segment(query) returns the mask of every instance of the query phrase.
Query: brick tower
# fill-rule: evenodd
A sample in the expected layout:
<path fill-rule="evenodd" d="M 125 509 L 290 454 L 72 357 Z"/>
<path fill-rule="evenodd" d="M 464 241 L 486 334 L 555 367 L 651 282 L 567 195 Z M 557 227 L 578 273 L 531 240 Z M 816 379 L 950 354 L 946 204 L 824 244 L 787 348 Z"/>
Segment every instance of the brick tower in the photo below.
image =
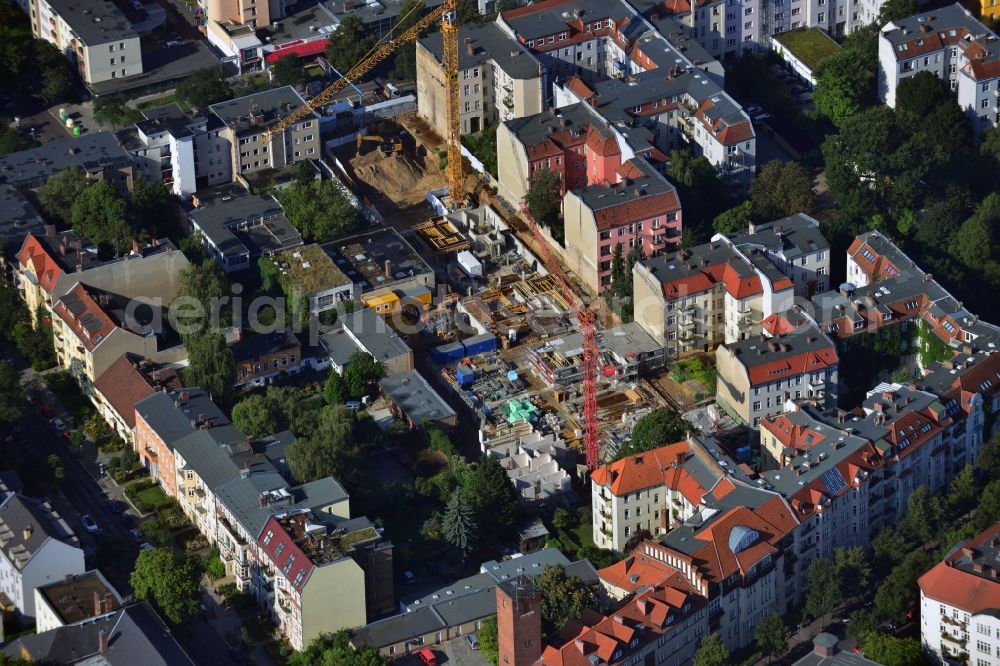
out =
<path fill-rule="evenodd" d="M 498 636 L 498 653 L 500 666 L 532 666 L 539 660 L 543 648 L 541 636 L 541 591 L 532 579 L 523 577 L 499 583 L 496 588 Z"/>

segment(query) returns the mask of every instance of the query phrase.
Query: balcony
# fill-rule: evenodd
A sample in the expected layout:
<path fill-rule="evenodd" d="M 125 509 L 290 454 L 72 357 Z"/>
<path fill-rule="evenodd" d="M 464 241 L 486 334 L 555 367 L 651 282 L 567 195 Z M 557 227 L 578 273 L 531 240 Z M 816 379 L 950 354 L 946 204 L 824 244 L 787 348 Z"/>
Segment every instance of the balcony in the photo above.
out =
<path fill-rule="evenodd" d="M 509 109 L 513 111 L 513 106 L 514 106 L 512 97 L 508 95 L 502 99 L 502 104 Z"/>

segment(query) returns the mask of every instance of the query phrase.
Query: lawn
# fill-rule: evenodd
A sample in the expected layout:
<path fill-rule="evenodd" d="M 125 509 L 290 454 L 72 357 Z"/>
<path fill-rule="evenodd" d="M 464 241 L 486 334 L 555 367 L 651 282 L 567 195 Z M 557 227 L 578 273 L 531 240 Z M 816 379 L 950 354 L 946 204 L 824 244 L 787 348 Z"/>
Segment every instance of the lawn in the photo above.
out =
<path fill-rule="evenodd" d="M 165 494 L 161 488 L 148 479 L 144 479 L 128 485 L 124 488 L 124 493 L 132 502 L 141 513 L 145 514 L 155 511 L 168 508 L 173 504 L 173 500 Z"/>
<path fill-rule="evenodd" d="M 822 61 L 841 50 L 840 46 L 830 37 L 818 29 L 814 28 L 801 28 L 773 36 L 776 40 L 809 68 L 814 71 Z"/>

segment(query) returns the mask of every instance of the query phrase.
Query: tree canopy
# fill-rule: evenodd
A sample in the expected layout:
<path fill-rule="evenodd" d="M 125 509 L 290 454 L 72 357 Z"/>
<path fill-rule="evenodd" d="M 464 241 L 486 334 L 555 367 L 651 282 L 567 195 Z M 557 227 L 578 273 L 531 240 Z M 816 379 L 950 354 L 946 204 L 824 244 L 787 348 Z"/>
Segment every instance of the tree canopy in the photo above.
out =
<path fill-rule="evenodd" d="M 920 640 L 916 638 L 900 638 L 873 632 L 864 638 L 863 643 L 865 656 L 870 659 L 884 666 L 923 666 L 928 663 L 925 658 Z"/>
<path fill-rule="evenodd" d="M 117 94 L 102 95 L 95 98 L 93 108 L 94 118 L 98 123 L 115 127 L 121 127 L 130 125 L 142 118 L 142 114 L 136 109 L 127 106 L 124 96 Z"/>
<path fill-rule="evenodd" d="M 460 555 L 464 561 L 475 548 L 475 541 L 477 528 L 470 503 L 466 499 L 462 490 L 458 489 L 451 496 L 442 519 L 442 529 L 447 541 Z"/>
<path fill-rule="evenodd" d="M 541 595 L 542 632 L 547 641 L 556 638 L 569 619 L 579 619 L 586 608 L 596 608 L 598 603 L 598 594 L 596 586 L 585 582 L 579 576 L 568 576 L 562 566 L 547 566 L 537 580 Z"/>
<path fill-rule="evenodd" d="M 200 582 L 201 572 L 200 559 L 194 555 L 183 557 L 175 555 L 171 549 L 163 548 L 154 548 L 140 552 L 130 579 L 136 597 L 151 602 L 168 621 L 174 624 L 181 624 L 195 616 L 200 598 Z"/>
<path fill-rule="evenodd" d="M 494 456 L 488 454 L 480 461 L 468 467 L 461 476 L 460 482 L 462 490 L 472 507 L 475 521 L 479 531 L 478 542 L 480 547 L 488 549 L 505 542 L 514 533 L 520 513 L 518 494 L 498 459 Z"/>
<path fill-rule="evenodd" d="M 184 342 L 188 353 L 188 365 L 183 374 L 185 385 L 204 389 L 214 401 L 224 407 L 231 404 L 234 396 L 234 384 L 237 379 L 237 369 L 233 355 L 222 334 L 213 330 L 207 330 L 187 337 Z"/>
<path fill-rule="evenodd" d="M 362 646 L 356 649 L 351 646 L 351 636 L 345 629 L 332 634 L 324 634 L 314 640 L 301 652 L 296 653 L 289 657 L 287 662 L 288 666 L 387 666 L 388 662 L 373 648 Z"/>
<path fill-rule="evenodd" d="M 754 213 L 757 218 L 763 220 L 773 220 L 799 213 L 814 213 L 816 199 L 812 183 L 812 178 L 808 171 L 798 162 L 784 162 L 775 160 L 765 164 L 751 185 L 750 194 Z"/>
<path fill-rule="evenodd" d="M 277 193 L 277 197 L 287 218 L 303 235 L 309 242 L 322 242 L 351 231 L 361 226 L 364 221 L 361 211 L 355 207 L 339 188 L 335 181 L 327 179 L 304 182 L 295 182 Z"/>
<path fill-rule="evenodd" d="M 760 621 L 756 628 L 756 643 L 759 650 L 769 659 L 784 654 L 788 648 L 789 630 L 779 613 L 773 613 Z"/>
<path fill-rule="evenodd" d="M 630 440 L 621 446 L 616 455 L 616 460 L 658 448 L 684 439 L 691 426 L 678 412 L 669 408 L 658 408 L 640 418 L 633 427 Z"/>
<path fill-rule="evenodd" d="M 298 56 L 291 54 L 280 58 L 270 67 L 270 74 L 273 82 L 281 86 L 302 84 L 305 80 L 305 73 Z"/>
<path fill-rule="evenodd" d="M 36 193 L 43 212 L 48 216 L 57 220 L 69 227 L 72 223 L 72 208 L 74 203 L 87 187 L 87 179 L 82 169 L 74 166 L 63 170 L 49 177 L 46 182 L 37 189 Z"/>
<path fill-rule="evenodd" d="M 129 251 L 134 235 L 126 220 L 126 201 L 109 182 L 102 180 L 87 186 L 77 197 L 70 208 L 73 230 L 81 236 L 90 238 L 94 242 L 110 247 L 117 257 Z"/>
<path fill-rule="evenodd" d="M 726 666 L 729 662 L 729 652 L 722 641 L 718 634 L 712 633 L 703 638 L 699 647 L 695 654 L 693 662 L 693 666 Z"/>
<path fill-rule="evenodd" d="M 17 371 L 6 361 L 0 360 L 0 423 L 12 423 L 18 420 L 23 413 L 26 405 L 24 392 L 20 385 Z"/>
<path fill-rule="evenodd" d="M 524 201 L 532 217 L 537 224 L 548 229 L 555 240 L 561 244 L 565 243 L 565 236 L 562 215 L 562 186 L 560 173 L 545 169 L 539 169 L 529 178 L 529 185 Z"/>
<path fill-rule="evenodd" d="M 287 448 L 286 457 L 291 473 L 298 482 L 305 483 L 331 476 L 350 489 L 356 489 L 364 467 L 364 447 L 353 438 L 354 418 L 351 412 L 341 405 L 334 405 L 324 409 L 319 413 L 317 426 L 309 436 L 300 436 Z"/>
<path fill-rule="evenodd" d="M 351 68 L 365 57 L 377 41 L 375 35 L 367 30 L 363 22 L 357 16 L 347 15 L 340 23 L 335 31 L 331 35 L 326 50 L 326 57 L 329 63 L 342 74 L 346 74 Z"/>
<path fill-rule="evenodd" d="M 372 355 L 364 351 L 359 350 L 352 353 L 344 370 L 343 376 L 344 384 L 348 395 L 354 398 L 359 398 L 370 393 L 375 383 L 385 376 L 385 368 L 380 362 L 376 361 Z"/>
<path fill-rule="evenodd" d="M 175 325 L 183 338 L 218 328 L 228 322 L 228 309 L 222 299 L 230 294 L 229 285 L 219 267 L 213 261 L 206 261 L 200 264 L 193 264 L 180 271 L 178 295 L 170 307 L 171 317 L 176 321 Z"/>
<path fill-rule="evenodd" d="M 233 90 L 224 76 L 221 68 L 210 67 L 193 71 L 182 81 L 176 86 L 175 93 L 178 102 L 202 111 L 212 104 L 233 98 Z"/>
<path fill-rule="evenodd" d="M 264 395 L 254 394 L 240 401 L 233 407 L 231 420 L 234 426 L 242 432 L 253 437 L 263 437 L 275 433 L 277 429 L 278 419 L 272 411 L 270 402 Z"/>
<path fill-rule="evenodd" d="M 698 243 L 707 242 L 712 234 L 712 225 L 715 218 L 731 205 L 730 193 L 731 189 L 719 178 L 717 169 L 703 156 L 695 156 L 686 150 L 674 150 L 671 154 L 668 176 L 677 187 L 684 208 L 683 212 L 684 230 L 690 237 L 689 243 Z"/>

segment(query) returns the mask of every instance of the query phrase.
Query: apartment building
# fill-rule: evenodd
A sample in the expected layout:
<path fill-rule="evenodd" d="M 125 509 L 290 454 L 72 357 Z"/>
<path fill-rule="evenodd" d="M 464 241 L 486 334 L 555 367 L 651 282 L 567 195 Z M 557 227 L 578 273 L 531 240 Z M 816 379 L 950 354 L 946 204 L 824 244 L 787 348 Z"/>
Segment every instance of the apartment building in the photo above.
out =
<path fill-rule="evenodd" d="M 277 331 L 272 333 L 260 333 L 239 338 L 232 348 L 234 358 L 237 368 L 237 385 L 247 384 L 261 387 L 281 373 L 297 373 L 302 367 L 302 346 L 297 336 L 290 331 Z"/>
<path fill-rule="evenodd" d="M 17 253 L 18 282 L 24 301 L 30 312 L 35 313 L 40 309 L 51 312 L 55 302 L 78 284 L 90 288 L 112 292 L 129 299 L 137 299 L 164 306 L 170 303 L 179 292 L 179 273 L 190 265 L 185 255 L 168 239 L 154 239 L 146 248 L 133 244 L 132 252 L 107 261 L 98 257 L 98 248 L 89 239 L 81 238 L 71 230 L 57 232 L 54 225 L 47 225 L 43 234 L 28 233 Z"/>
<path fill-rule="evenodd" d="M 265 137 L 264 133 L 284 117 L 306 103 L 291 85 L 253 94 L 248 96 L 211 105 L 207 111 L 217 117 L 223 123 L 218 135 L 231 146 L 231 171 L 234 180 L 252 178 L 254 174 L 273 169 L 279 169 L 304 160 L 319 158 L 322 150 L 319 127 L 319 116 L 315 113 L 310 113 L 289 128 Z"/>
<path fill-rule="evenodd" d="M 674 248 L 679 243 L 682 225 L 681 201 L 675 187 L 646 161 L 636 158 L 624 162 L 610 183 L 595 184 L 567 191 L 563 201 L 565 248 L 563 255 L 571 269 L 598 294 L 611 287 L 612 280 L 611 266 L 616 247 L 625 257 L 638 246 L 646 257 Z"/>
<path fill-rule="evenodd" d="M 1000 16 L 1000 4 L 995 0 L 980 0 L 980 16 L 983 21 L 986 21 L 991 23 L 997 20 L 998 16 Z"/>
<path fill-rule="evenodd" d="M 229 445 L 244 441 L 246 437 L 234 427 L 205 391 L 194 387 L 157 392 L 135 404 L 135 429 L 133 447 L 151 476 L 169 496 L 176 496 L 177 491 L 174 449 L 178 441 L 196 431 L 206 431 L 215 442 Z"/>
<path fill-rule="evenodd" d="M 98 412 L 117 435 L 130 446 L 133 441 L 133 436 L 136 423 L 135 412 L 135 405 L 158 391 L 178 389 L 181 385 L 179 375 L 175 369 L 163 367 L 143 357 L 127 352 L 96 378 L 90 397 L 96 407 Z"/>
<path fill-rule="evenodd" d="M 928 71 L 949 84 L 960 106 L 969 118 L 975 133 L 996 126 L 1000 116 L 1000 46 L 996 35 L 960 4 L 950 5 L 889 23 L 881 29 L 879 36 L 879 65 L 878 88 L 879 99 L 891 107 L 895 106 L 897 90 L 902 80 L 922 71 Z"/>
<path fill-rule="evenodd" d="M 836 405 L 838 379 L 838 353 L 833 341 L 814 326 L 797 326 L 793 333 L 768 336 L 765 332 L 758 338 L 752 338 L 722 345 L 716 349 L 716 365 L 718 376 L 716 396 L 716 403 L 738 422 L 757 428 L 761 418 L 780 413 L 786 401 L 802 398 L 812 399 L 825 408 Z"/>
<path fill-rule="evenodd" d="M 320 341 L 327 352 L 335 369 L 342 373 L 354 352 L 361 351 L 367 353 L 384 366 L 388 374 L 413 370 L 413 352 L 406 343 L 386 321 L 368 308 L 363 308 L 340 318 L 335 329 L 320 336 Z"/>
<path fill-rule="evenodd" d="M 490 124 L 539 113 L 544 109 L 547 92 L 546 72 L 534 55 L 517 41 L 513 40 L 495 23 L 463 24 L 459 30 L 459 81 L 461 128 L 463 134 L 479 132 Z M 442 137 L 448 134 L 448 125 L 442 36 L 439 32 L 418 39 L 416 49 L 416 85 L 418 112 Z"/>
<path fill-rule="evenodd" d="M 995 611 L 1000 603 L 1000 580 L 997 566 L 1000 559 L 1000 522 L 987 529 L 977 536 L 958 545 L 945 558 L 919 579 L 921 644 L 937 663 L 949 663 L 961 661 L 978 666 L 994 665 L 1000 657 L 1000 622 Z"/>
<path fill-rule="evenodd" d="M 0 542 L 2 549 L 0 560 L 0 592 L 14 609 L 15 618 L 19 623 L 26 624 L 34 622 L 36 614 L 34 589 L 85 572 L 84 553 L 78 538 L 65 520 L 49 503 L 11 493 L 0 503 Z"/>
<path fill-rule="evenodd" d="M 66 169 L 77 167 L 88 180 L 104 180 L 124 194 L 132 189 L 133 168 L 129 153 L 122 146 L 115 134 L 103 131 L 85 134 L 81 137 L 45 143 L 37 147 L 0 156 L 0 170 L 6 183 L 22 189 L 34 189 L 42 185 L 50 177 Z"/>
<path fill-rule="evenodd" d="M 142 111 L 143 119 L 136 122 L 134 127 L 117 133 L 119 140 L 132 157 L 135 170 L 151 182 L 161 181 L 170 186 L 172 193 L 186 199 L 199 190 L 232 181 L 232 145 L 222 134 L 222 122 L 217 116 L 184 111 L 175 103 Z"/>
<path fill-rule="evenodd" d="M 65 626 L 85 622 L 117 612 L 123 605 L 123 599 L 97 568 L 77 575 L 68 575 L 61 579 L 38 587 L 34 589 L 35 611 L 35 634 L 41 633 Z"/>
<path fill-rule="evenodd" d="M 77 283 L 71 290 L 55 301 L 52 310 L 53 340 L 57 362 L 77 380 L 83 392 L 88 395 L 92 393 L 95 381 L 113 365 L 123 354 L 133 354 L 158 363 L 178 363 L 186 360 L 187 354 L 179 335 L 168 325 L 166 307 L 129 298 L 103 290 Z"/>
<path fill-rule="evenodd" d="M 661 370 L 664 366 L 663 346 L 658 343 L 635 322 L 604 330 L 598 342 L 600 357 L 598 362 L 604 369 L 605 377 L 626 382 L 633 382 L 643 375 Z M 543 344 L 528 349 L 528 358 L 536 374 L 549 386 L 567 387 L 582 382 L 583 374 L 583 336 L 579 333 L 572 333 L 564 337 L 546 340 Z"/>
<path fill-rule="evenodd" d="M 381 530 L 364 517 L 337 522 L 315 512 L 298 511 L 270 517 L 257 542 L 266 557 L 264 564 L 274 572 L 274 597 L 280 628 L 293 647 L 300 650 L 321 635 L 364 625 L 372 615 L 370 606 L 366 605 L 366 592 L 374 581 L 387 582 L 390 607 L 392 599 L 392 547 L 382 536 Z"/>
<path fill-rule="evenodd" d="M 637 262 L 633 267 L 634 319 L 659 342 L 665 346 L 667 355 L 675 358 L 689 353 L 710 351 L 722 343 L 733 343 L 761 333 L 765 320 L 791 308 L 795 299 L 827 288 L 830 262 L 829 245 L 819 231 L 817 221 L 803 214 L 752 227 L 747 233 L 715 236 L 710 243 Z"/>
<path fill-rule="evenodd" d="M 121 10 L 108 0 L 89 0 L 83 3 L 72 0 L 18 0 L 18 4 L 30 15 L 33 34 L 36 38 L 50 42 L 66 55 L 77 67 L 82 80 L 89 85 L 142 74 L 143 64 L 139 36 Z"/>

